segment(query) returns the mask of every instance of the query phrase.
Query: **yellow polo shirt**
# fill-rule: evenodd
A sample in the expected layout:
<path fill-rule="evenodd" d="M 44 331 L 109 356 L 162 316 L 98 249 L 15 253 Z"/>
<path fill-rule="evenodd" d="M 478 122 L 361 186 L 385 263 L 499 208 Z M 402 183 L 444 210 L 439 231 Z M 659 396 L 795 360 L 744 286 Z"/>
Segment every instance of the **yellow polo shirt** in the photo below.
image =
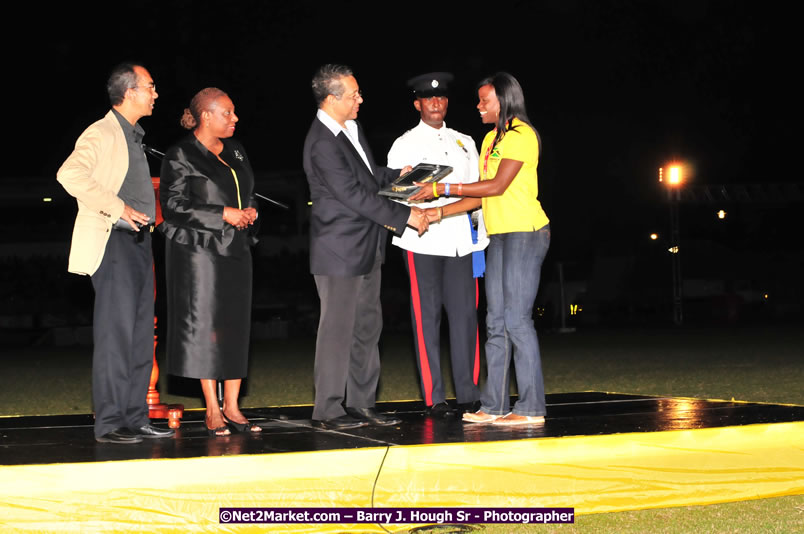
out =
<path fill-rule="evenodd" d="M 515 129 L 509 129 L 493 151 L 489 150 L 496 133 L 494 129 L 485 136 L 482 144 L 479 163 L 481 181 L 494 178 L 502 158 L 524 162 L 522 167 L 507 189 L 502 195 L 482 198 L 482 207 L 488 234 L 536 231 L 550 222 L 538 199 L 538 179 L 537 170 L 539 155 L 539 147 L 538 138 L 534 130 L 526 124 L 515 118 L 512 125 Z"/>

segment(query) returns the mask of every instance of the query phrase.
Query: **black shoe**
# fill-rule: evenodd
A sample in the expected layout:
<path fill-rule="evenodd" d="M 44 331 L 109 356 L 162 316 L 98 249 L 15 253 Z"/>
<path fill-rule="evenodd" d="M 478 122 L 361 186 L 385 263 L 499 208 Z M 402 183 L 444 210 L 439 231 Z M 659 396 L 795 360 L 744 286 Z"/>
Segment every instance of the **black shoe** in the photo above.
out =
<path fill-rule="evenodd" d="M 223 425 L 223 426 L 215 428 L 206 428 L 209 437 L 227 437 L 231 435 L 231 431 L 227 425 Z"/>
<path fill-rule="evenodd" d="M 129 444 L 142 443 L 142 436 L 132 434 L 126 429 L 120 428 L 107 433 L 102 436 L 95 438 L 97 442 L 102 443 Z"/>
<path fill-rule="evenodd" d="M 445 418 L 450 417 L 455 415 L 455 412 L 451 406 L 445 402 L 441 402 L 431 406 L 426 409 L 426 415 L 435 418 Z"/>
<path fill-rule="evenodd" d="M 458 409 L 461 415 L 464 413 L 473 413 L 477 412 L 480 408 L 481 404 L 479 400 L 468 403 L 458 403 Z"/>
<path fill-rule="evenodd" d="M 346 407 L 347 414 L 359 420 L 367 421 L 370 424 L 374 426 L 391 426 L 401 423 L 401 419 L 391 416 L 383 414 L 377 412 L 375 408 L 356 408 Z"/>
<path fill-rule="evenodd" d="M 151 439 L 172 437 L 176 432 L 172 429 L 161 429 L 149 423 L 138 428 L 134 429 L 129 429 L 134 435 L 142 438 Z"/>
<path fill-rule="evenodd" d="M 245 423 L 238 423 L 230 419 L 222 414 L 224 421 L 226 425 L 232 428 L 234 432 L 239 433 L 259 433 L 263 430 L 258 424 L 254 424 L 247 420 Z"/>
<path fill-rule="evenodd" d="M 356 419 L 347 414 L 339 417 L 327 420 L 312 420 L 312 424 L 317 427 L 332 430 L 342 430 L 362 427 L 368 425 L 367 421 Z"/>

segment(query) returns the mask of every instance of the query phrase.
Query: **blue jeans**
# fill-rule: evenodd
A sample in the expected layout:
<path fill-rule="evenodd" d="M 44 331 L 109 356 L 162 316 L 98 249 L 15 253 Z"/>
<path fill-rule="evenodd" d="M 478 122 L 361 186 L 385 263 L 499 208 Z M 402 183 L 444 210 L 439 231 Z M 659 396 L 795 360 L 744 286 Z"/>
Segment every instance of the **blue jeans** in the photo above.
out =
<path fill-rule="evenodd" d="M 485 346 L 487 365 L 487 378 L 481 397 L 481 411 L 494 415 L 504 415 L 510 412 L 509 379 L 510 361 L 513 356 L 517 379 L 518 399 L 512 413 L 525 416 L 544 416 L 546 411 L 542 370 L 538 340 L 532 317 L 533 307 L 539 286 L 541 267 L 550 243 L 550 229 L 548 224 L 535 232 L 516 232 L 491 235 L 486 259 L 487 341 Z"/>

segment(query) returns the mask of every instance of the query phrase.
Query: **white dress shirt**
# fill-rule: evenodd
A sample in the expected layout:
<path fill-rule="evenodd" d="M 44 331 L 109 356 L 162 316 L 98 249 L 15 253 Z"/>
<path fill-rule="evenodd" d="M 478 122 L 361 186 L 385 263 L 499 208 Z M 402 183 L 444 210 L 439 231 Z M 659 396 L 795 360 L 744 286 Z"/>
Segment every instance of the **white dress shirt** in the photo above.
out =
<path fill-rule="evenodd" d="M 317 112 L 317 118 L 336 136 L 342 132 L 344 133 L 355 148 L 365 163 L 370 172 L 373 173 L 364 150 L 359 141 L 359 129 L 355 120 L 349 120 L 345 121 L 346 128 L 342 127 L 338 122 L 321 109 L 319 108 Z"/>

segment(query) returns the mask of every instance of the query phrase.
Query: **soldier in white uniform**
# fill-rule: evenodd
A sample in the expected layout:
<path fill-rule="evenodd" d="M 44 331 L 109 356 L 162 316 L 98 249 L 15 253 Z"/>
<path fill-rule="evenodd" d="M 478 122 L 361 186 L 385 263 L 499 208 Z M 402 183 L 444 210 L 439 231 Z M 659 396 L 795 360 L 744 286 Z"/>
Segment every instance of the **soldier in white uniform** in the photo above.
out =
<path fill-rule="evenodd" d="M 479 209 L 474 215 L 475 224 L 467 214 L 445 218 L 436 223 L 431 222 L 429 230 L 421 236 L 407 228 L 401 237 L 394 237 L 392 243 L 401 248 L 410 279 L 411 295 L 411 311 L 417 360 L 424 399 L 431 417 L 444 417 L 454 415 L 454 410 L 446 403 L 440 363 L 440 336 L 442 306 L 447 312 L 449 327 L 451 360 L 455 391 L 459 408 L 463 411 L 471 411 L 479 398 L 477 385 L 479 374 L 479 339 L 477 323 L 478 276 L 483 275 L 483 249 L 489 244 Z M 440 182 L 450 184 L 449 194 L 425 204 L 417 203 L 422 208 L 441 206 L 459 200 L 458 191 L 460 184 L 476 182 L 479 176 L 477 147 L 471 137 L 447 127 L 444 121 L 448 105 L 448 83 L 454 78 L 450 73 L 436 72 L 417 76 L 407 82 L 414 92 L 414 106 L 421 118 L 418 125 L 396 139 L 388 154 L 388 167 L 395 168 L 425 163 L 453 166 L 453 171 Z"/>

